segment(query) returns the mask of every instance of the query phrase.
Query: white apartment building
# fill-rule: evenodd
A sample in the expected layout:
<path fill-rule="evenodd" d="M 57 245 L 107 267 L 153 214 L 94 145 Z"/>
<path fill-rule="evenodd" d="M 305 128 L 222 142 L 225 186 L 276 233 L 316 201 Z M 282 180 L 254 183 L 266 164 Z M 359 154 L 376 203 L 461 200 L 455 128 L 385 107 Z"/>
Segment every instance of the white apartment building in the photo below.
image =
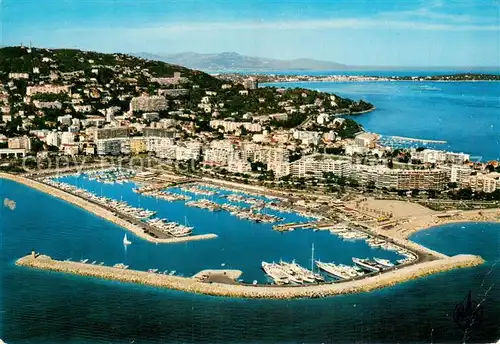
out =
<path fill-rule="evenodd" d="M 61 143 L 62 145 L 66 145 L 73 144 L 74 143 L 74 139 L 75 137 L 74 133 L 70 132 L 63 132 L 61 135 Z"/>
<path fill-rule="evenodd" d="M 450 180 L 452 182 L 460 183 L 471 175 L 472 170 L 469 166 L 459 165 L 452 165 L 450 175 L 451 175 Z"/>
<path fill-rule="evenodd" d="M 301 177 L 312 177 L 310 176 L 322 177 L 324 172 L 332 172 L 335 176 L 344 177 L 348 175 L 350 170 L 350 162 L 346 160 L 334 159 L 326 155 L 317 154 L 310 156 L 306 156 L 294 162 L 290 163 L 290 174 L 294 177 L 300 178 Z"/>
<path fill-rule="evenodd" d="M 470 159 L 470 154 L 449 152 L 440 150 L 425 149 L 421 151 L 419 151 L 412 149 L 410 153 L 412 159 L 420 160 L 423 163 L 447 163 L 459 165 L 462 164 Z"/>
<path fill-rule="evenodd" d="M 61 145 L 61 133 L 57 132 L 58 131 L 55 131 L 48 133 L 45 138 L 45 141 L 47 145 L 58 147 Z"/>
<path fill-rule="evenodd" d="M 470 188 L 474 191 L 480 192 L 491 193 L 500 188 L 500 173 L 493 172 L 495 173 L 473 175 L 463 179 L 459 185 L 463 188 Z"/>
<path fill-rule="evenodd" d="M 95 132 L 95 136 L 94 140 L 96 144 L 97 150 L 97 155 L 109 155 L 130 154 L 130 148 L 129 129 L 125 127 L 119 127 L 117 128 L 109 128 L 97 129 Z"/>
<path fill-rule="evenodd" d="M 54 85 L 48 84 L 46 85 L 32 86 L 28 86 L 26 89 L 26 95 L 29 96 L 36 94 L 48 94 L 46 93 L 55 94 L 61 94 L 65 93 L 69 95 L 71 95 L 71 86 L 67 85 Z"/>
<path fill-rule="evenodd" d="M 261 125 L 257 123 L 245 122 L 236 122 L 221 120 L 211 120 L 210 123 L 210 127 L 215 128 L 223 127 L 224 131 L 227 132 L 231 132 L 239 129 L 243 126 L 247 131 L 252 132 L 258 132 L 262 131 L 262 127 Z"/>
<path fill-rule="evenodd" d="M 180 161 L 185 160 L 196 160 L 200 159 L 202 146 L 201 142 L 197 141 L 190 141 L 188 142 L 183 142 L 176 146 L 176 160 Z"/>
<path fill-rule="evenodd" d="M 57 117 L 57 121 L 61 123 L 63 125 L 68 125 L 68 126 L 72 124 L 72 116 L 70 115 L 63 115 L 65 116 L 61 116 Z"/>
<path fill-rule="evenodd" d="M 130 105 L 130 112 L 139 111 L 145 111 L 147 112 L 168 110 L 168 101 L 164 96 L 154 95 L 152 96 L 141 96 L 132 98 Z"/>
<path fill-rule="evenodd" d="M 10 78 L 8 79 L 13 79 L 17 80 L 22 79 L 29 79 L 29 74 L 27 73 L 9 73 L 8 77 Z"/>
<path fill-rule="evenodd" d="M 228 162 L 227 170 L 231 173 L 244 173 L 251 172 L 251 165 L 248 161 L 241 159 L 229 159 Z"/>
<path fill-rule="evenodd" d="M 205 163 L 223 166 L 227 166 L 229 159 L 238 159 L 239 155 L 233 144 L 227 140 L 221 140 L 217 141 L 212 141 L 209 147 L 204 150 L 203 155 L 203 159 Z"/>
<path fill-rule="evenodd" d="M 354 141 L 355 145 L 362 147 L 368 147 L 372 148 L 375 147 L 375 144 L 378 139 L 378 135 L 377 134 L 369 133 L 362 133 L 357 135 L 356 134 Z"/>
<path fill-rule="evenodd" d="M 307 145 L 312 144 L 317 145 L 320 138 L 321 137 L 321 133 L 313 131 L 308 131 L 294 130 L 293 133 L 293 137 L 298 140 L 301 140 L 303 144 Z"/>
<path fill-rule="evenodd" d="M 24 149 L 28 151 L 30 151 L 32 146 L 31 143 L 31 139 L 27 136 L 21 136 L 23 137 L 18 137 L 8 138 L 8 148 L 11 149 Z"/>

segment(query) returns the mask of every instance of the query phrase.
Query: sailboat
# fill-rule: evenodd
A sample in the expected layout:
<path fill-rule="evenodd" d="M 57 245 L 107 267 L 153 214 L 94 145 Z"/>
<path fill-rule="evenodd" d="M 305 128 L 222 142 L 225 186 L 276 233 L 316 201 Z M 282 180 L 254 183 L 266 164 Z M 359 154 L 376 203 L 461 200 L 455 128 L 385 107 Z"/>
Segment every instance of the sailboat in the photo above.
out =
<path fill-rule="evenodd" d="M 125 233 L 123 240 L 123 244 L 125 245 L 129 245 L 133 243 L 127 239 L 127 235 Z"/>

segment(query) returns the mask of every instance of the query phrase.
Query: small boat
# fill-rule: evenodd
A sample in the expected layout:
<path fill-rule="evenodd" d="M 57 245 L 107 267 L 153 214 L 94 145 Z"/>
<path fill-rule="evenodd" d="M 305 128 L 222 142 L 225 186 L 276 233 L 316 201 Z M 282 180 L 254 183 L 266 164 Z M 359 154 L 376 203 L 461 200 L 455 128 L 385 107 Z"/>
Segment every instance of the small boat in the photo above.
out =
<path fill-rule="evenodd" d="M 394 267 L 394 265 L 391 261 L 387 259 L 383 259 L 374 257 L 373 260 L 380 265 L 384 267 L 389 267 L 387 268 Z"/>
<path fill-rule="evenodd" d="M 133 243 L 127 239 L 127 235 L 125 233 L 123 240 L 123 244 L 125 245 L 129 245 Z"/>
<path fill-rule="evenodd" d="M 176 270 L 172 270 L 169 274 L 171 276 L 173 276 L 176 272 Z"/>

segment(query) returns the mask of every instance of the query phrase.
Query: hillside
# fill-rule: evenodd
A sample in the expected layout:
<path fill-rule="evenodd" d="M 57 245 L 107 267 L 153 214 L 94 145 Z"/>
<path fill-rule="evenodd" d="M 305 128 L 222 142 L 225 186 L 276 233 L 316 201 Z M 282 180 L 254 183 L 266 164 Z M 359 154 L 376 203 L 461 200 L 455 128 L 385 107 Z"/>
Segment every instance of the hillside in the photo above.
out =
<path fill-rule="evenodd" d="M 185 66 L 189 68 L 214 71 L 229 70 L 245 70 L 260 71 L 283 70 L 327 70 L 344 69 L 348 66 L 337 63 L 304 58 L 289 60 L 284 60 L 247 56 L 232 52 L 213 54 L 200 54 L 191 52 L 167 55 L 163 54 L 139 53 L 133 55 L 148 59 L 162 61 Z"/>
<path fill-rule="evenodd" d="M 17 47 L 5 47 L 0 49 L 0 78 L 5 79 L 9 73 L 33 73 L 33 67 L 38 67 L 40 75 L 48 75 L 51 71 L 66 72 L 82 71 L 87 74 L 94 68 L 107 69 L 111 71 L 117 67 L 123 68 L 127 67 L 133 70 L 147 70 L 154 77 L 171 77 L 174 72 L 179 72 L 191 82 L 198 85 L 203 88 L 218 88 L 221 82 L 217 79 L 203 72 L 189 69 L 184 67 L 159 61 L 148 60 L 124 54 L 109 54 L 71 49 L 46 49 L 32 48 L 30 53 L 28 49 Z M 42 61 L 50 61 L 46 64 Z"/>

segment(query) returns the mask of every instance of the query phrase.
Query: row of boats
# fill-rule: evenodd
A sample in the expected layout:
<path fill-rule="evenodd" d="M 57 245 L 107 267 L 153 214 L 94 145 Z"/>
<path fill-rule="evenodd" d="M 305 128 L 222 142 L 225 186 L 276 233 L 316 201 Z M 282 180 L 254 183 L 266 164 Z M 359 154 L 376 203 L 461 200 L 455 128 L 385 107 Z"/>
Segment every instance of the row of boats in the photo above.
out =
<path fill-rule="evenodd" d="M 177 270 L 173 270 L 169 272 L 168 270 L 160 271 L 158 270 L 160 269 L 148 269 L 149 274 L 150 273 L 156 273 L 164 275 L 168 275 L 172 276 L 176 274 Z M 81 263 L 86 264 L 88 263 L 91 265 L 103 266 L 105 262 L 100 262 L 94 261 L 90 263 L 89 263 L 89 259 L 82 259 L 78 261 Z M 125 270 L 129 268 L 129 267 L 130 266 L 123 263 L 118 263 L 111 266 L 118 269 L 120 269 Z M 71 258 L 69 258 L 64 260 L 67 262 L 71 261 Z"/>
<path fill-rule="evenodd" d="M 363 276 L 367 273 L 380 272 L 392 268 L 396 265 L 389 260 L 380 258 L 367 259 L 362 259 L 353 257 L 352 260 L 355 265 L 351 266 L 343 264 L 339 264 L 324 262 L 317 260 L 314 261 L 315 265 L 322 271 L 339 280 L 347 280 Z M 273 262 L 271 263 L 263 261 L 262 268 L 267 275 L 278 285 L 293 284 L 298 285 L 324 282 L 325 278 L 320 274 L 307 269 L 301 266 L 294 261 L 290 263 L 282 261 L 277 263 Z"/>
<path fill-rule="evenodd" d="M 366 233 L 362 231 L 351 228 L 346 226 L 338 225 L 340 226 L 335 226 L 329 229 L 331 233 L 340 237 L 346 240 L 365 240 L 370 247 L 383 249 L 396 252 L 404 257 L 403 259 L 397 260 L 398 264 L 403 264 L 411 262 L 418 258 L 416 254 L 400 246 L 380 238 L 373 237 Z"/>
<path fill-rule="evenodd" d="M 260 207 L 265 207 L 267 202 L 263 200 L 251 197 L 247 197 L 237 194 L 231 194 L 223 197 L 232 202 L 239 202 Z"/>
<path fill-rule="evenodd" d="M 139 220 L 143 220 L 151 217 L 157 213 L 155 211 L 137 207 L 131 206 L 127 202 L 123 201 L 119 201 L 105 197 L 98 196 L 91 192 L 77 187 L 67 183 L 57 181 L 47 178 L 42 181 L 47 184 L 58 188 L 71 193 L 76 194 L 84 198 L 100 204 L 115 211 L 122 213 Z"/>
<path fill-rule="evenodd" d="M 89 180 L 94 180 L 108 184 L 112 184 L 116 183 L 121 184 L 128 181 L 128 180 L 136 175 L 135 171 L 127 169 L 117 168 L 111 168 L 92 171 L 85 173 Z"/>
<path fill-rule="evenodd" d="M 237 217 L 241 219 L 245 219 L 257 222 L 270 223 L 278 222 L 284 219 L 275 215 L 261 213 L 254 210 L 255 209 L 241 207 L 231 204 L 227 203 L 223 204 L 218 204 L 214 202 L 207 199 L 200 199 L 187 202 L 186 203 L 187 206 L 196 207 L 213 211 L 219 211 L 224 210 L 228 211 L 232 215 Z"/>
<path fill-rule="evenodd" d="M 267 275 L 273 280 L 275 284 L 279 285 L 290 284 L 307 284 L 323 282 L 325 280 L 324 277 L 319 274 L 316 274 L 309 270 L 301 266 L 294 261 L 290 263 L 282 261 L 277 263 L 273 262 L 271 263 L 263 261 L 262 264 L 262 268 Z"/>
<path fill-rule="evenodd" d="M 174 193 L 169 192 L 160 190 L 155 190 L 153 191 L 148 191 L 142 192 L 143 197 L 144 196 L 153 197 L 159 199 L 171 202 L 176 201 L 184 201 L 189 200 L 192 198 L 186 195 Z"/>
<path fill-rule="evenodd" d="M 183 191 L 192 193 L 198 195 L 209 196 L 213 196 L 217 193 L 214 191 L 202 188 L 195 184 L 191 184 L 189 185 L 185 185 L 180 188 Z"/>
<path fill-rule="evenodd" d="M 159 230 L 171 235 L 175 237 L 183 237 L 187 236 L 191 234 L 194 228 L 189 226 L 180 224 L 172 221 L 168 221 L 167 219 L 154 218 L 146 221 L 147 224 Z"/>

